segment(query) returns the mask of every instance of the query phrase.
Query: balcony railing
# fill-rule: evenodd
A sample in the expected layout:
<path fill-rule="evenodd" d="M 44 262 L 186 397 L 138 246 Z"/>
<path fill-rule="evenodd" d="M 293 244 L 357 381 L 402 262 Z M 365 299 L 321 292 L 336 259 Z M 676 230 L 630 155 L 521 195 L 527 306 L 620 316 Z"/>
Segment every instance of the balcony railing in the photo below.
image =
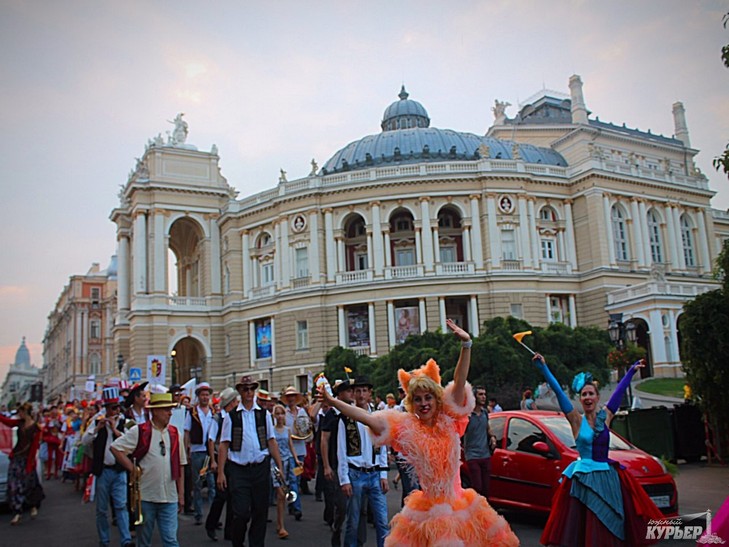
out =
<path fill-rule="evenodd" d="M 443 275 L 447 276 L 456 275 L 466 275 L 474 273 L 474 264 L 471 262 L 451 262 L 449 263 L 439 263 L 435 265 L 436 275 Z"/>
<path fill-rule="evenodd" d="M 385 279 L 399 279 L 423 277 L 424 274 L 423 265 L 409 265 L 407 266 L 394 266 L 385 269 Z"/>
<path fill-rule="evenodd" d="M 275 285 L 270 285 L 268 286 L 253 288 L 251 291 L 251 298 L 262 298 L 266 297 L 273 296 L 275 292 Z"/>
<path fill-rule="evenodd" d="M 362 355 L 369 356 L 370 354 L 370 346 L 368 345 L 366 346 L 358 346 L 350 347 L 349 349 L 353 351 L 358 355 Z"/>
<path fill-rule="evenodd" d="M 372 281 L 373 277 L 373 272 L 370 268 L 366 270 L 361 270 L 336 273 L 336 284 L 351 284 L 362 283 Z"/>
<path fill-rule="evenodd" d="M 505 271 L 520 271 L 522 268 L 521 260 L 505 259 L 501 261 L 501 269 Z"/>
<path fill-rule="evenodd" d="M 311 280 L 310 276 L 305 277 L 294 278 L 293 281 L 293 288 L 296 289 L 304 288 L 309 286 Z"/>
<path fill-rule="evenodd" d="M 173 296 L 169 296 L 169 305 L 179 307 L 205 306 L 207 305 L 207 301 L 206 297 Z"/>
<path fill-rule="evenodd" d="M 543 274 L 556 275 L 567 275 L 572 273 L 572 267 L 571 263 L 565 262 L 542 262 L 541 266 Z"/>
<path fill-rule="evenodd" d="M 609 305 L 628 301 L 637 298 L 647 296 L 660 296 L 658 295 L 685 297 L 694 297 L 700 294 L 716 289 L 718 285 L 706 285 L 688 284 L 665 282 L 646 282 L 621 289 L 617 289 L 607 294 L 607 300 Z"/>

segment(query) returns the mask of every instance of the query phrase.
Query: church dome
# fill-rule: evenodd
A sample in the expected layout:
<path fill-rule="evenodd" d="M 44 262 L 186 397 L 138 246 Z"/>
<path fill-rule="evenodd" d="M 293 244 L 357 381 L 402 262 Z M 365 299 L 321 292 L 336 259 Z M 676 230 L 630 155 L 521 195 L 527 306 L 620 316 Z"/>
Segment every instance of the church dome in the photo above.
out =
<path fill-rule="evenodd" d="M 419 102 L 410 99 L 403 85 L 398 100 L 386 108 L 381 125 L 382 133 L 366 136 L 350 143 L 333 155 L 322 167 L 321 174 L 324 175 L 391 164 L 399 165 L 408 163 L 439 162 L 459 160 L 500 159 L 509 160 L 520 159 L 528 163 L 538 163 L 565 167 L 567 163 L 561 155 L 552 149 L 451 130 L 431 127 L 427 111 Z"/>
<path fill-rule="evenodd" d="M 17 367 L 28 368 L 31 366 L 30 358 L 30 354 L 25 342 L 25 337 L 23 337 L 20 345 L 16 353 L 14 365 Z"/>

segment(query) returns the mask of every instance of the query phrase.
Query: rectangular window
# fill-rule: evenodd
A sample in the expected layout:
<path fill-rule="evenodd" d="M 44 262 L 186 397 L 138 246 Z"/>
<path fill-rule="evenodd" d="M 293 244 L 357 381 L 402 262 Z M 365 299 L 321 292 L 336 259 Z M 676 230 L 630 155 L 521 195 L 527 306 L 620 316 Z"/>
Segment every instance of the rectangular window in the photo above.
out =
<path fill-rule="evenodd" d="M 274 267 L 273 263 L 269 263 L 261 265 L 261 286 L 269 286 L 274 284 Z"/>
<path fill-rule="evenodd" d="M 97 340 L 101 338 L 101 322 L 98 320 L 90 320 L 90 329 L 89 338 L 93 340 Z"/>
<path fill-rule="evenodd" d="M 516 260 L 516 248 L 515 231 L 510 229 L 505 229 L 501 231 L 502 243 L 502 258 L 505 260 Z"/>
<path fill-rule="evenodd" d="M 298 375 L 296 378 L 297 387 L 299 392 L 303 394 L 309 392 L 309 375 Z"/>
<path fill-rule="evenodd" d="M 355 270 L 358 271 L 368 270 L 368 256 L 366 252 L 362 253 L 355 253 Z"/>
<path fill-rule="evenodd" d="M 297 321 L 296 346 L 298 350 L 304 349 L 308 349 L 309 345 L 308 332 L 308 322 L 304 320 L 305 321 Z"/>
<path fill-rule="evenodd" d="M 523 319 L 523 305 L 520 303 L 514 303 L 510 304 L 510 314 L 511 316 L 519 319 Z"/>
<path fill-rule="evenodd" d="M 369 315 L 367 306 L 354 306 L 347 308 L 347 320 L 348 342 L 348 347 L 361 347 L 370 345 L 369 334 Z"/>
<path fill-rule="evenodd" d="M 562 323 L 569 324 L 569 304 L 568 297 L 564 296 L 550 296 L 550 321 L 554 323 Z"/>
<path fill-rule="evenodd" d="M 295 258 L 296 278 L 302 278 L 309 277 L 308 248 L 296 248 L 295 251 Z"/>
<path fill-rule="evenodd" d="M 415 251 L 411 247 L 406 249 L 396 249 L 395 256 L 396 266 L 410 266 L 415 265 Z"/>
<path fill-rule="evenodd" d="M 457 252 L 456 247 L 452 246 L 446 247 L 440 247 L 440 259 L 441 263 L 453 263 L 457 262 Z"/>
<path fill-rule="evenodd" d="M 271 391 L 269 389 L 269 381 L 266 379 L 260 379 L 256 381 L 259 383 L 259 389 L 267 391 Z"/>
<path fill-rule="evenodd" d="M 270 359 L 272 356 L 272 327 L 270 318 L 255 320 L 255 333 L 256 355 L 256 359 Z"/>
<path fill-rule="evenodd" d="M 541 241 L 541 257 L 543 261 L 555 261 L 555 241 L 552 239 L 543 238 Z"/>

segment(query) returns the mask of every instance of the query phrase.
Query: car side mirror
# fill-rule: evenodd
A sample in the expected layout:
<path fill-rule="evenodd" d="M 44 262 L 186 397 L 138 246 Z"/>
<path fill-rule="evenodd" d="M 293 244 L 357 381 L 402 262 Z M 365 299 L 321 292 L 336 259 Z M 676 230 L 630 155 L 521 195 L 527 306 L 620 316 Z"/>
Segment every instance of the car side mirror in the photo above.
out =
<path fill-rule="evenodd" d="M 546 457 L 551 457 L 551 451 L 549 447 L 546 442 L 541 441 L 537 441 L 532 444 L 532 449 L 536 452 Z"/>

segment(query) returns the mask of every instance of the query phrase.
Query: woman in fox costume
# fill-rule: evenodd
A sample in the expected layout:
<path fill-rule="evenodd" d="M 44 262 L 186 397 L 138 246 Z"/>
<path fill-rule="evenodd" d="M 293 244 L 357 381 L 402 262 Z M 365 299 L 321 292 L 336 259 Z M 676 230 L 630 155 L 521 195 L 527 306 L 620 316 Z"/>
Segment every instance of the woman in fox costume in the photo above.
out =
<path fill-rule="evenodd" d="M 425 366 L 409 373 L 399 369 L 398 378 L 406 393 L 404 404 L 407 411 L 385 410 L 370 413 L 332 398 L 322 386 L 319 391 L 325 399 L 342 413 L 368 426 L 378 444 L 388 444 L 401 453 L 413 467 L 420 482 L 421 490 L 415 490 L 406 498 L 404 508 L 391 520 L 391 531 L 385 542 L 386 546 L 448 547 L 495 546 L 516 546 L 520 543 L 504 519 L 491 508 L 486 499 L 471 489 L 463 489 L 460 480 L 460 438 L 464 433 L 475 402 L 472 391 L 466 381 L 470 364 L 470 350 L 472 342 L 469 334 L 448 319 L 447 326 L 462 342 L 462 349 L 454 374 L 454 380 L 444 389 L 441 385 L 439 367 L 432 358 Z"/>

